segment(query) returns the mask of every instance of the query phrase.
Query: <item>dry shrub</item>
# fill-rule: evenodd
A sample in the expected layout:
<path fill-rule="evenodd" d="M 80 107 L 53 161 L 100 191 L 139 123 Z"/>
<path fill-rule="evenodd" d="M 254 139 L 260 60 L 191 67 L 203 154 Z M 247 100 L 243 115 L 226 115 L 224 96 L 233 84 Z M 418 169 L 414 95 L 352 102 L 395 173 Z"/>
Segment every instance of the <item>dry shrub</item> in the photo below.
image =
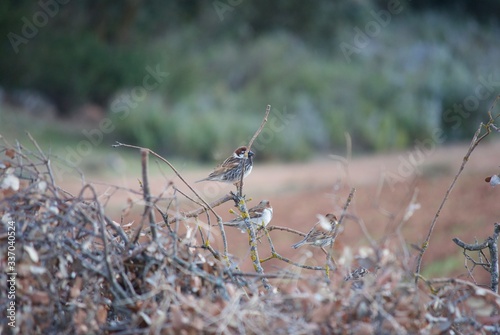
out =
<path fill-rule="evenodd" d="M 1 147 L 0 234 L 0 267 L 7 270 L 0 273 L 0 288 L 5 293 L 8 275 L 8 235 L 10 223 L 14 222 L 15 231 L 16 313 L 16 331 L 25 334 L 269 334 L 410 334 L 472 333 L 495 334 L 500 333 L 500 296 L 467 282 L 450 279 L 421 282 L 415 286 L 412 272 L 408 270 L 408 260 L 397 256 L 398 252 L 371 246 L 356 263 L 340 263 L 327 281 L 323 272 L 304 270 L 300 273 L 285 270 L 270 274 L 243 273 L 219 260 L 208 249 L 194 247 L 193 238 L 186 240 L 167 230 L 159 230 L 157 240 L 149 236 L 134 243 L 136 230 L 124 228 L 107 216 L 104 206 L 91 184 L 85 184 L 78 195 L 68 194 L 55 183 L 48 160 L 41 152 L 33 153 L 21 148 L 5 146 Z M 2 293 L 1 299 L 2 314 L 5 315 L 10 299 Z M 269 292 L 261 286 L 262 276 L 267 276 L 273 287 Z M 9 319 L 1 317 L 0 332 L 9 329 Z M 374 265 L 369 273 L 361 266 L 360 260 Z"/>

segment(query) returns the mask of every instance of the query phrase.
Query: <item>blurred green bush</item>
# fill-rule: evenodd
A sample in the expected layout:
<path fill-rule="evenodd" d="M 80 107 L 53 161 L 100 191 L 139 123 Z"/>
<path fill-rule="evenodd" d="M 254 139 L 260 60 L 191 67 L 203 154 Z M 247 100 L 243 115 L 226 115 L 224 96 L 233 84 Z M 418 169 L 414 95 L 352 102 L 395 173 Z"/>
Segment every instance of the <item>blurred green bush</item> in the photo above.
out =
<path fill-rule="evenodd" d="M 144 146 L 169 154 L 204 160 L 224 158 L 234 147 L 248 140 L 260 123 L 267 104 L 272 104 L 275 129 L 270 128 L 260 146 L 260 158 L 304 159 L 318 152 L 344 151 L 345 132 L 350 132 L 355 152 L 408 148 L 417 140 L 428 139 L 436 129 L 444 129 L 447 141 L 470 137 L 499 89 L 494 83 L 488 97 L 477 99 L 477 106 L 464 113 L 454 107 L 475 97 L 478 86 L 490 75 L 500 78 L 495 65 L 500 57 L 498 24 L 493 21 L 480 23 L 458 11 L 449 12 L 415 11 L 402 2 L 402 13 L 392 16 L 389 23 L 368 39 L 366 45 L 346 59 L 340 47 L 341 43 L 354 44 L 357 29 L 364 30 L 367 23 L 374 22 L 373 11 L 386 10 L 389 2 L 377 0 L 358 3 L 322 1 L 313 6 L 309 3 L 282 0 L 258 3 L 233 3 L 221 18 L 212 2 L 152 1 L 147 4 L 138 2 L 99 2 L 84 0 L 61 5 L 60 11 L 15 55 L 7 42 L 0 47 L 5 60 L 0 63 L 0 85 L 9 88 L 30 87 L 50 97 L 57 105 L 61 114 L 68 116 L 83 103 L 90 102 L 105 105 L 116 129 L 105 138 L 109 141 L 119 140 Z M 29 19 L 40 9 L 37 3 L 22 0 L 3 2 L 0 10 L 0 34 L 19 33 L 22 15 Z M 112 107 L 122 93 L 131 96 L 144 86 L 147 66 L 168 72 L 166 79 L 132 103 L 125 117 Z"/>
<path fill-rule="evenodd" d="M 276 131 L 265 145 L 264 158 L 303 159 L 316 152 L 328 150 L 344 150 L 344 132 L 350 133 L 356 151 L 386 150 L 407 148 L 417 140 L 428 139 L 435 129 L 444 129 L 447 140 L 466 138 L 477 128 L 494 96 L 479 101 L 479 106 L 456 127 L 456 114 L 443 119 L 443 113 L 475 93 L 481 75 L 486 78 L 494 69 L 495 59 L 500 59 L 500 51 L 495 44 L 498 33 L 485 29 L 468 18 L 458 23 L 444 14 L 422 13 L 395 20 L 348 62 L 338 47 L 340 41 L 350 42 L 354 34 L 349 26 L 336 38 L 324 43 L 322 52 L 288 32 L 276 32 L 242 42 L 226 39 L 196 48 L 196 36 L 188 30 L 167 36 L 155 46 L 164 56 L 161 66 L 169 75 L 164 85 L 155 90 L 124 120 L 116 120 L 119 131 L 127 140 L 171 153 L 198 159 L 214 159 L 214 152 L 230 152 L 236 144 L 250 137 L 258 126 L 267 104 L 279 111 L 285 111 L 293 117 L 284 131 Z M 180 45 L 192 46 L 183 49 Z"/>

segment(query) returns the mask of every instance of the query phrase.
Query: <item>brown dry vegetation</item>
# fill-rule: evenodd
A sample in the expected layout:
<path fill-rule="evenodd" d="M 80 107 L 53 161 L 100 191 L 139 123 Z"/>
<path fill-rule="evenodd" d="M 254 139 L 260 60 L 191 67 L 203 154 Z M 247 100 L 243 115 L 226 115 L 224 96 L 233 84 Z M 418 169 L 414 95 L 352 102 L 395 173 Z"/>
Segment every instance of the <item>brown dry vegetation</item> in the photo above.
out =
<path fill-rule="evenodd" d="M 216 226 L 210 227 L 210 251 L 204 248 L 196 229 L 187 237 L 186 230 L 197 227 L 195 220 L 180 220 L 179 240 L 164 226 L 157 212 L 155 221 L 161 226 L 155 240 L 148 232 L 133 244 L 140 222 L 145 222 L 142 231 L 149 231 L 147 217 L 143 218 L 144 206 L 140 176 L 129 176 L 126 182 L 118 178 L 107 178 L 106 184 L 78 182 L 66 177 L 61 184 L 48 175 L 46 162 L 40 152 L 30 153 L 20 148 L 2 147 L 2 180 L 13 172 L 31 176 L 31 181 L 21 181 L 20 190 L 3 189 L 0 205 L 2 220 L 2 268 L 6 268 L 8 221 L 16 221 L 16 284 L 17 328 L 22 333 L 109 333 L 124 334 L 151 333 L 158 334 L 235 333 L 332 334 L 438 334 L 445 332 L 497 334 L 499 330 L 500 297 L 496 293 L 457 278 L 471 279 L 460 265 L 448 270 L 444 261 L 451 257 L 463 263 L 461 251 L 450 239 L 458 237 L 467 242 L 480 241 L 492 234 L 497 215 L 495 208 L 497 191 L 484 181 L 484 177 L 497 173 L 498 164 L 493 153 L 500 149 L 500 142 L 481 143 L 475 151 L 440 217 L 423 261 L 424 279 L 415 286 L 413 276 L 416 251 L 410 245 L 421 245 L 439 204 L 467 149 L 463 146 L 440 148 L 427 153 L 415 173 L 394 183 L 380 183 L 381 176 L 397 172 L 409 152 L 353 159 L 345 170 L 328 158 L 308 164 L 257 165 L 245 184 L 245 193 L 252 198 L 249 207 L 263 198 L 269 199 L 275 209 L 272 224 L 306 232 L 316 220 L 316 215 L 332 211 L 340 215 L 351 186 L 356 192 L 334 249 L 337 265 L 326 282 L 324 272 L 302 269 L 276 259 L 263 263 L 264 275 L 269 276 L 272 291 L 265 290 L 249 259 L 248 236 L 233 228 L 226 228 L 231 266 L 213 256 L 222 253 L 220 232 Z M 188 190 L 173 173 L 150 177 L 151 194 L 159 207 L 173 216 L 197 207 L 172 189 Z M 301 237 L 287 232 L 273 230 L 270 235 L 278 253 L 300 264 L 325 266 L 325 254 L 307 247 L 295 250 L 289 247 Z M 205 184 L 196 184 L 196 189 L 206 195 L 210 189 L 213 200 L 228 193 L 232 187 L 222 186 L 214 191 Z M 227 211 L 234 206 L 231 201 L 215 209 L 225 220 L 234 217 Z M 360 265 L 370 272 L 360 279 L 344 281 Z M 264 236 L 258 244 L 260 259 L 269 256 L 269 246 Z M 401 224 L 410 202 L 420 206 L 405 223 Z M 205 175 L 204 171 L 182 174 L 189 183 Z M 485 271 L 481 274 L 475 270 L 475 278 L 487 287 L 489 278 Z M 200 215 L 199 222 L 207 238 L 207 217 Z M 2 295 L 2 314 L 7 315 L 8 298 Z M 360 218 L 366 227 L 368 234 L 361 232 Z M 1 330 L 10 330 L 7 318 Z M 8 281 L 3 271 L 1 286 Z M 438 261 L 439 267 L 429 270 Z"/>
<path fill-rule="evenodd" d="M 407 244 L 420 244 L 424 239 L 441 200 L 449 186 L 467 151 L 467 145 L 455 145 L 434 148 L 417 167 L 415 173 L 394 183 L 390 181 L 383 182 L 385 174 L 396 174 L 413 151 L 380 155 L 356 157 L 348 164 L 348 177 L 335 161 L 327 157 L 308 163 L 273 164 L 259 165 L 258 159 L 252 174 L 246 179 L 245 194 L 253 199 L 248 206 L 254 205 L 262 199 L 269 199 L 274 209 L 272 225 L 288 227 L 305 232 L 315 223 L 317 215 L 333 211 L 339 214 L 349 192 L 349 187 L 356 187 L 356 194 L 350 209 L 351 213 L 364 220 L 368 230 L 376 241 L 389 237 L 394 237 L 394 229 L 400 221 L 416 190 L 416 201 L 420 206 L 401 230 Z M 441 268 L 441 272 L 431 272 L 435 276 L 465 276 L 467 272 L 463 265 L 462 251 L 450 240 L 455 236 L 471 243 L 476 239 L 481 241 L 492 233 L 494 223 L 498 221 L 500 213 L 495 207 L 499 190 L 490 186 L 483 180 L 488 176 L 498 173 L 500 162 L 494 154 L 500 150 L 500 141 L 484 142 L 474 151 L 463 174 L 460 178 L 441 214 L 425 257 L 424 273 L 432 262 L 451 262 L 450 267 Z M 339 253 L 347 246 L 355 248 L 369 244 L 356 221 L 348 220 L 343 233 L 336 243 L 336 248 Z M 234 229 L 228 228 L 230 251 L 244 262 L 244 269 L 249 269 L 247 236 Z M 119 217 L 127 199 L 141 199 L 141 195 L 118 190 L 109 201 L 108 208 L 112 216 Z M 188 191 L 171 171 L 156 175 L 151 180 L 151 194 L 159 194 L 171 180 L 183 191 Z M 273 242 L 284 256 L 293 257 L 304 252 L 291 249 L 290 245 L 299 240 L 298 236 L 279 233 Z M 87 178 L 101 183 L 105 182 L 110 185 L 120 185 L 138 190 L 140 176 L 129 176 L 102 180 L 98 176 Z M 193 184 L 201 194 L 210 193 L 213 200 L 229 192 L 234 187 L 223 184 L 211 185 Z M 182 174 L 189 183 L 204 177 L 207 171 L 189 171 Z M 227 203 L 219 207 L 218 212 L 227 221 L 235 216 L 228 211 L 235 206 L 231 203 Z M 142 211 L 139 207 L 123 217 L 124 222 L 138 222 Z M 63 186 L 74 193 L 81 187 L 81 180 L 65 181 Z M 109 192 L 109 185 L 94 185 L 100 193 Z M 182 211 L 195 208 L 191 203 L 185 202 Z M 322 255 L 320 251 L 308 249 L 318 256 Z M 483 276 L 478 279 L 490 279 Z M 268 249 L 262 247 L 264 253 Z"/>

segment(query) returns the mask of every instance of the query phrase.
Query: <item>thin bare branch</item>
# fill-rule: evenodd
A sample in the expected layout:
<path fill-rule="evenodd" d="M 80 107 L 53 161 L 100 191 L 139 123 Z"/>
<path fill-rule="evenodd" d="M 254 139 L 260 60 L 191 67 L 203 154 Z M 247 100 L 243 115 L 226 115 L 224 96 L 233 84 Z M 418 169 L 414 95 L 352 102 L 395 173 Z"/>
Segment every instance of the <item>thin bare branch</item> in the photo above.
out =
<path fill-rule="evenodd" d="M 242 196 L 243 188 L 243 181 L 246 168 L 246 159 L 248 159 L 248 154 L 250 151 L 253 144 L 253 143 L 259 134 L 260 134 L 268 120 L 268 117 L 271 110 L 271 105 L 267 105 L 265 115 L 263 121 L 262 121 L 260 126 L 255 133 L 247 146 L 247 150 L 245 154 L 245 160 L 242 160 L 240 164 L 242 165 L 241 167 L 242 171 L 240 180 L 237 185 L 237 193 L 240 198 Z"/>
<path fill-rule="evenodd" d="M 332 241 L 333 241 L 328 248 L 328 250 L 326 260 L 326 267 L 325 265 L 327 281 L 329 278 L 330 268 L 332 268 L 334 264 L 335 266 L 335 261 L 333 257 L 333 247 L 335 243 L 333 242 L 337 239 L 336 238 L 340 231 L 337 226 L 337 228 L 335 231 L 334 236 L 332 236 Z M 340 217 L 338 221 L 339 226 L 343 223 L 344 219 L 348 214 L 347 215 L 347 210 L 351 203 L 353 199 L 356 189 L 352 188 L 349 194 L 343 209 Z"/>
<path fill-rule="evenodd" d="M 499 94 L 488 111 L 489 121 L 485 124 L 481 123 L 475 133 L 466 154 L 463 159 L 460 167 L 449 187 L 446 192 L 430 225 L 429 230 L 425 239 L 421 246 L 419 254 L 417 258 L 417 263 L 415 273 L 415 284 L 417 284 L 421 270 L 422 259 L 429 245 L 430 239 L 438 219 L 443 208 L 448 199 L 451 192 L 469 160 L 472 153 L 479 143 L 491 133 L 492 126 L 500 114 L 493 117 L 492 112 L 493 109 L 500 98 Z M 481 136 L 481 132 L 484 127 L 485 133 Z"/>
<path fill-rule="evenodd" d="M 495 223 L 494 227 L 494 231 L 493 235 L 488 237 L 483 243 L 468 244 L 464 242 L 457 238 L 452 239 L 454 240 L 452 241 L 465 250 L 474 251 L 481 251 L 484 249 L 488 248 L 490 256 L 491 262 L 486 264 L 486 269 L 490 274 L 490 288 L 493 292 L 498 293 L 499 279 L 499 271 L 498 248 L 498 240 L 500 233 L 500 224 Z"/>
<path fill-rule="evenodd" d="M 171 163 L 167 160 L 150 149 L 132 145 L 117 142 L 113 147 L 124 147 L 137 149 L 142 150 L 146 150 L 169 166 L 172 170 L 179 178 L 200 200 L 216 217 L 223 241 L 223 246 L 224 250 L 223 253 L 223 257 L 229 266 L 228 249 L 226 236 L 222 222 L 222 219 L 215 211 L 206 201 L 183 177 Z M 173 222 L 177 223 L 179 218 L 175 217 Z"/>
<path fill-rule="evenodd" d="M 152 205 L 151 202 L 151 197 L 148 178 L 148 156 L 149 150 L 141 150 L 142 179 L 143 196 L 145 203 L 143 216 L 142 220 L 149 219 L 149 221 L 152 237 L 154 241 L 157 241 L 156 223 L 155 223 Z"/>

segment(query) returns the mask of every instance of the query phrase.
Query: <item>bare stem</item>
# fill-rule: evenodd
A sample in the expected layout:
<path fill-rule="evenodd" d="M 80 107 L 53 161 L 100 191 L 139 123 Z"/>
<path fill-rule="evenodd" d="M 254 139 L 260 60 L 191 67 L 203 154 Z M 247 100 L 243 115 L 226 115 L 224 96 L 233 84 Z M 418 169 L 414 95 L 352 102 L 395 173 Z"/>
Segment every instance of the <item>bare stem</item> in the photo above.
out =
<path fill-rule="evenodd" d="M 47 168 L 51 183 L 57 195 L 57 189 L 55 186 L 55 181 L 49 158 L 47 158 L 47 157 L 41 149 L 37 142 L 32 136 L 29 132 L 27 132 L 27 136 L 28 136 L 30 140 L 35 146 L 43 160 L 43 161 Z"/>
<path fill-rule="evenodd" d="M 141 150 L 142 179 L 143 196 L 145 203 L 144 211 L 142 220 L 149 219 L 149 221 L 152 237 L 154 241 L 157 241 L 157 236 L 156 225 L 151 204 L 151 197 L 148 178 L 148 150 Z"/>
<path fill-rule="evenodd" d="M 490 287 L 493 292 L 498 293 L 499 279 L 499 272 L 498 249 L 498 240 L 500 233 L 500 224 L 495 223 L 494 231 L 493 235 L 489 237 L 482 243 L 468 244 L 464 242 L 457 238 L 454 238 L 453 241 L 455 243 L 460 247 L 466 250 L 473 251 L 479 251 L 488 248 L 490 255 L 490 262 L 488 270 L 490 274 Z"/>
<path fill-rule="evenodd" d="M 264 227 L 264 231 L 270 245 L 271 251 L 271 256 L 268 257 L 259 261 L 262 263 L 268 261 L 272 259 L 278 259 L 285 262 L 295 266 L 301 268 L 312 270 L 317 270 L 321 271 L 324 270 L 324 267 L 316 266 L 310 266 L 297 263 L 287 258 L 282 256 L 276 252 L 274 245 L 270 236 L 269 231 L 268 229 Z"/>
<path fill-rule="evenodd" d="M 326 262 L 326 270 L 327 278 L 329 275 L 329 270 L 335 262 L 333 258 L 333 250 L 334 242 L 337 236 L 340 231 L 337 226 L 337 228 L 333 237 L 332 235 L 332 242 L 328 249 L 328 252 Z M 338 222 L 338 225 L 342 224 L 344 219 L 345 218 L 347 214 L 347 210 L 351 203 L 353 199 L 356 189 L 352 188 L 349 194 L 345 204 Z"/>
<path fill-rule="evenodd" d="M 238 184 L 237 191 L 238 196 L 240 197 L 242 196 L 243 188 L 243 181 L 246 167 L 246 158 L 247 160 L 248 158 L 248 154 L 250 151 L 253 144 L 253 143 L 259 134 L 260 134 L 268 120 L 268 117 L 270 113 L 271 109 L 271 105 L 267 105 L 266 110 L 266 112 L 263 121 L 262 121 L 260 126 L 255 133 L 247 146 L 247 149 L 245 159 L 241 162 L 242 166 L 242 169 L 241 178 Z"/>
<path fill-rule="evenodd" d="M 445 204 L 459 177 L 463 171 L 473 151 L 482 140 L 491 133 L 495 121 L 500 115 L 492 116 L 492 111 L 500 97 L 498 94 L 497 96 L 489 110 L 488 109 L 489 120 L 487 124 L 481 123 L 475 133 L 468 150 L 457 173 L 445 194 L 437 211 L 432 221 L 427 235 L 420 248 L 419 254 L 417 258 L 417 262 L 415 274 L 415 284 L 417 284 L 420 277 L 422 259 L 429 245 L 431 236 L 439 216 Z M 480 136 L 482 128 L 485 128 L 485 133 Z"/>
<path fill-rule="evenodd" d="M 261 265 L 260 259 L 258 254 L 256 234 L 254 225 L 250 221 L 245 199 L 242 197 L 235 196 L 235 201 L 239 210 L 244 221 L 247 233 L 249 237 L 250 255 L 255 271 L 259 274 L 264 274 L 264 271 Z M 266 277 L 262 277 L 262 282 L 266 290 L 270 290 L 271 286 L 269 282 Z"/>
<path fill-rule="evenodd" d="M 226 237 L 224 229 L 222 222 L 222 218 L 218 215 L 206 200 L 202 197 L 196 191 L 183 177 L 171 163 L 167 160 L 155 152 L 150 149 L 132 145 L 117 142 L 112 147 L 122 147 L 120 146 L 142 150 L 146 150 L 169 166 L 172 170 L 179 178 L 200 200 L 214 215 L 217 219 L 221 233 L 224 242 L 223 258 L 229 266 L 230 263 L 228 255 L 228 251 Z M 177 222 L 178 218 L 176 217 L 173 221 Z"/>
<path fill-rule="evenodd" d="M 188 212 L 181 212 L 180 214 L 182 218 L 189 218 L 198 216 L 203 213 L 207 211 L 211 208 L 213 208 L 217 207 L 226 202 L 233 200 L 233 195 L 229 194 L 226 195 L 210 203 L 209 204 L 210 207 L 206 206 L 204 206 Z M 168 219 L 168 223 L 171 223 L 175 221 L 175 218 Z"/>

